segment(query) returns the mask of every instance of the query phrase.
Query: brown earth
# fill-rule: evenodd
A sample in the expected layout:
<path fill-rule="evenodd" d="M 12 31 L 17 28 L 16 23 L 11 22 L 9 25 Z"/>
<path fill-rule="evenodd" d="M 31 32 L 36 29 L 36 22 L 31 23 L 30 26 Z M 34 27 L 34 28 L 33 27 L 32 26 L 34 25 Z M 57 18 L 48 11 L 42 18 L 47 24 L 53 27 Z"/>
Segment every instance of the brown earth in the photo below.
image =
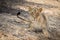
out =
<path fill-rule="evenodd" d="M 0 12 L 0 40 L 60 40 L 60 0 L 17 0 L 13 1 L 15 0 L 11 1 L 13 0 L 10 1 L 12 2 L 7 4 L 12 7 L 10 8 L 11 7 L 6 8 L 8 7 L 2 8 L 2 12 Z M 30 15 L 28 9 L 29 11 L 28 6 L 33 7 L 31 8 L 37 7 L 38 8 L 42 8 L 43 9 L 41 13 L 45 15 L 47 24 L 46 28 L 50 36 L 46 37 L 42 30 L 44 29 L 42 28 L 41 28 L 34 26 L 38 23 L 34 22 L 33 26 L 37 28 L 29 29 L 29 24 L 31 23 L 27 22 L 26 22 L 18 18 L 17 18 L 16 14 L 20 11 L 21 11 L 21 15 L 19 15 L 25 19 L 30 20 L 32 20 L 32 18 L 30 18 Z M 9 1 L 8 0 L 8 2 L 9 2 Z M 10 5 L 10 4 L 11 4 L 12 5 Z M 0 11 L 1 11 L 1 10 L 0 9 Z M 42 18 L 43 18 L 43 17 L 42 16 Z M 42 23 L 42 25 L 43 25 L 43 24 Z"/>

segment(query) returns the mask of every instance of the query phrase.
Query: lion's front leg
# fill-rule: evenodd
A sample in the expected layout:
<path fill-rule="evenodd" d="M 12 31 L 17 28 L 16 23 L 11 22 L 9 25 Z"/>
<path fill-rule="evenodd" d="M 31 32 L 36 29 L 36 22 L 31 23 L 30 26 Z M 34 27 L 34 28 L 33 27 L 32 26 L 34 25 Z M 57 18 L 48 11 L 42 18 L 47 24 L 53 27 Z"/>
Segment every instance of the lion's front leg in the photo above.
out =
<path fill-rule="evenodd" d="M 47 20 L 45 15 L 43 13 L 40 18 L 41 20 L 40 21 L 43 32 L 43 33 L 45 36 L 46 37 L 50 37 L 50 35 L 47 28 Z"/>
<path fill-rule="evenodd" d="M 43 35 L 44 33 L 45 37 L 49 38 L 47 37 L 50 37 L 50 35 L 47 29 L 48 28 L 43 28 Z"/>

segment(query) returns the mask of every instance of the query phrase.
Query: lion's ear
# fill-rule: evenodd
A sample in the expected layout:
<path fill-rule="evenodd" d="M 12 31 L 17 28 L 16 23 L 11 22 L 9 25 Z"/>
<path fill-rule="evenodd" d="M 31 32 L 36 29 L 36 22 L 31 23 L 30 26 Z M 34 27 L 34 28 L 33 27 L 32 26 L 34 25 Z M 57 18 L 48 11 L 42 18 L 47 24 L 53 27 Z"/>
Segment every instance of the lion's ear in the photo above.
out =
<path fill-rule="evenodd" d="M 28 7 L 28 11 L 31 11 L 32 9 L 29 5 Z"/>
<path fill-rule="evenodd" d="M 40 8 L 38 10 L 39 12 L 43 12 L 41 11 L 44 9 Z"/>

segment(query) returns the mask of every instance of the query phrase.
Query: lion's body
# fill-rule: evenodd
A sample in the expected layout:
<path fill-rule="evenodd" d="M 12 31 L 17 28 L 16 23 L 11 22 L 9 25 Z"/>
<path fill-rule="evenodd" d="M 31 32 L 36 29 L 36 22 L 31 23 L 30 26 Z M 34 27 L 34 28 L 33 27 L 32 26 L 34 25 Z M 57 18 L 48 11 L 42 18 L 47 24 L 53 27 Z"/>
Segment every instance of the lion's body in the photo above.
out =
<path fill-rule="evenodd" d="M 41 8 L 30 8 L 29 12 L 30 14 L 34 19 L 31 24 L 30 27 L 31 25 L 31 29 L 38 28 L 42 29 L 43 31 L 44 36 L 45 34 L 45 37 L 50 37 L 50 36 L 47 29 L 47 18 L 46 20 L 47 16 L 43 13 L 42 14 L 43 9 Z"/>
<path fill-rule="evenodd" d="M 35 29 L 33 28 L 37 29 L 35 28 L 40 29 L 44 30 L 43 31 L 43 35 L 44 33 L 45 37 L 50 37 L 50 36 L 47 29 L 47 19 L 46 21 L 47 16 L 43 13 L 42 14 L 43 9 L 41 8 L 33 8 L 29 7 L 29 12 L 30 16 L 34 19 L 30 21 L 31 20 L 27 20 L 30 22 L 29 27 L 30 30 Z M 22 19 L 23 19 L 23 18 L 22 17 Z M 25 19 L 24 20 L 25 22 Z M 26 20 L 26 22 L 27 22 L 27 21 Z"/>

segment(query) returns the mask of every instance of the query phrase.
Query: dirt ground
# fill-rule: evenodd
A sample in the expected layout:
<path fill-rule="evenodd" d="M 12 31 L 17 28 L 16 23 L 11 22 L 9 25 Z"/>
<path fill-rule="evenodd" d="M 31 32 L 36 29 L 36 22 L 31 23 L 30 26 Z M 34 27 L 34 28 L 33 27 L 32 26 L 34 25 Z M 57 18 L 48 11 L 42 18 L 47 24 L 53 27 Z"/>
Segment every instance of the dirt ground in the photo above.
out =
<path fill-rule="evenodd" d="M 60 0 L 18 0 L 14 1 L 15 0 L 11 1 L 12 3 L 11 4 L 11 8 L 9 7 L 2 8 L 2 10 L 0 10 L 1 11 L 0 14 L 0 40 L 60 40 Z M 29 20 L 32 20 L 32 18 L 30 19 L 30 15 L 28 9 L 29 11 L 28 6 L 32 7 L 32 8 L 36 7 L 37 8 L 42 8 L 42 10 L 43 8 L 42 13 L 44 13 L 44 14 L 47 18 L 46 22 L 47 20 L 47 24 L 46 28 L 50 36 L 49 37 L 45 37 L 44 32 L 43 34 L 42 28 L 36 28 L 38 27 L 31 29 L 29 29 L 29 24 L 31 23 L 27 22 L 26 22 L 18 18 L 17 17 L 17 13 L 21 11 L 21 15 L 19 15 L 25 19 Z M 37 24 L 35 21 L 34 25 L 36 25 Z M 35 27 L 36 26 L 34 26 L 34 27 Z"/>

